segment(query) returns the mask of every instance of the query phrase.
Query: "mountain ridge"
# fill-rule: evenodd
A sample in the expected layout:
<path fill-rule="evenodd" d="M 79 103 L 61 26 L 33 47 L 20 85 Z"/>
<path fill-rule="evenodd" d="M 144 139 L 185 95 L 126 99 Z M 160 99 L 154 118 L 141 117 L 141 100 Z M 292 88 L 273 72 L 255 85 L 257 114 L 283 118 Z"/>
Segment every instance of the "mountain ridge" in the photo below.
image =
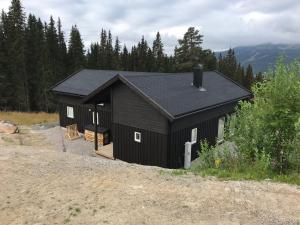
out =
<path fill-rule="evenodd" d="M 237 59 L 245 68 L 249 64 L 251 64 L 253 68 L 254 73 L 262 72 L 266 72 L 268 69 L 272 69 L 276 63 L 276 61 L 280 56 L 284 56 L 287 63 L 291 62 L 296 59 L 300 59 L 300 44 L 282 44 L 264 43 L 266 44 L 240 46 L 233 48 Z M 220 53 L 222 56 L 226 55 L 227 51 L 219 51 L 215 53 L 218 58 Z"/>

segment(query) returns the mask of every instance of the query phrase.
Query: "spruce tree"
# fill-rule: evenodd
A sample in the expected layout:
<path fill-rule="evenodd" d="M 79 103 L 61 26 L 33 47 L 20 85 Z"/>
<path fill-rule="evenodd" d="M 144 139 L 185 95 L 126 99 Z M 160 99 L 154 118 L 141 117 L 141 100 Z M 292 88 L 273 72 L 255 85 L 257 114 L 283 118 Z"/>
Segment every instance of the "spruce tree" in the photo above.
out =
<path fill-rule="evenodd" d="M 103 29 L 101 30 L 100 43 L 99 50 L 98 65 L 100 69 L 105 69 L 107 64 L 106 61 L 107 61 L 106 59 L 107 39 L 107 34 L 105 30 Z"/>
<path fill-rule="evenodd" d="M 130 65 L 129 55 L 126 45 L 124 45 L 123 50 L 121 54 L 121 69 L 126 71 L 129 70 L 130 70 L 130 68 L 129 63 Z"/>
<path fill-rule="evenodd" d="M 92 43 L 90 46 L 90 48 L 87 54 L 87 68 L 92 69 L 97 69 L 99 68 L 98 64 L 99 58 L 98 60 L 99 56 L 99 49 L 100 47 L 98 43 Z"/>
<path fill-rule="evenodd" d="M 255 78 L 255 82 L 263 82 L 264 79 L 263 76 L 262 72 L 258 72 L 260 73 L 256 74 Z"/>
<path fill-rule="evenodd" d="M 248 89 L 250 90 L 252 85 L 254 81 L 253 70 L 252 71 L 252 66 L 249 64 L 247 67 L 246 71 L 246 75 L 244 81 L 244 86 Z"/>
<path fill-rule="evenodd" d="M 48 79 L 50 83 L 50 84 L 54 84 L 60 80 L 59 67 L 59 58 L 60 60 L 59 51 L 59 43 L 57 30 L 55 25 L 55 21 L 51 15 L 49 25 L 46 25 L 45 30 L 46 44 L 48 55 L 47 67 L 49 68 L 49 75 Z"/>
<path fill-rule="evenodd" d="M 156 37 L 157 38 L 153 41 L 153 45 L 152 49 L 154 61 L 153 70 L 156 71 L 162 71 L 165 69 L 163 68 L 164 62 L 164 53 L 163 44 L 161 40 L 161 37 L 159 32 L 157 32 Z"/>
<path fill-rule="evenodd" d="M 64 34 L 62 30 L 62 26 L 60 18 L 58 18 L 57 26 L 58 32 L 58 52 L 59 50 L 58 59 L 58 77 L 59 75 L 60 79 L 64 79 L 68 74 L 68 70 L 67 69 L 68 65 L 68 61 L 67 48 L 66 46 Z"/>
<path fill-rule="evenodd" d="M 8 101 L 7 101 L 9 96 L 7 96 L 7 83 L 8 79 L 7 74 L 7 55 L 5 27 L 6 15 L 4 11 L 2 11 L 0 21 L 0 111 L 2 108 L 2 110 L 6 109 L 8 105 Z"/>
<path fill-rule="evenodd" d="M 40 20 L 37 20 L 35 16 L 31 14 L 29 14 L 25 31 L 25 40 L 26 68 L 26 72 L 28 75 L 29 94 L 30 104 L 30 109 L 36 111 L 42 110 L 40 103 L 42 101 L 41 96 L 41 92 L 40 88 L 42 87 L 42 82 L 41 78 L 43 65 L 43 55 L 42 51 L 44 42 L 44 35 L 42 22 Z"/>
<path fill-rule="evenodd" d="M 8 95 L 11 96 L 10 100 L 10 104 L 13 109 L 20 110 L 30 110 L 29 101 L 29 93 L 28 80 L 26 72 L 25 53 L 25 43 L 24 39 L 25 29 L 25 14 L 22 6 L 20 0 L 12 0 L 9 9 L 7 16 L 7 27 L 8 27 L 6 35 L 7 35 L 7 54 L 8 60 L 7 64 L 8 68 L 7 73 L 8 80 L 7 81 L 8 90 Z"/>
<path fill-rule="evenodd" d="M 121 68 L 120 56 L 120 52 L 121 48 L 119 39 L 117 38 L 119 37 L 116 37 L 115 44 L 113 52 L 113 69 L 120 70 Z"/>
<path fill-rule="evenodd" d="M 72 73 L 77 70 L 84 67 L 85 66 L 85 62 L 84 47 L 79 31 L 76 25 L 74 26 L 72 26 L 68 45 L 68 49 L 69 69 L 69 73 Z"/>

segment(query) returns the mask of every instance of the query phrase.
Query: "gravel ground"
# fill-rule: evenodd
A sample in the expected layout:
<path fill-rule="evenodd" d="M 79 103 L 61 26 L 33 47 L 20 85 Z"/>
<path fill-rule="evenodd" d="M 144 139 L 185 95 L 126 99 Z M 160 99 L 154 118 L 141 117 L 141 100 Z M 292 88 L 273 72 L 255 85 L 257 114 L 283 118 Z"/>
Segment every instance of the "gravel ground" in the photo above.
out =
<path fill-rule="evenodd" d="M 190 174 L 182 176 L 174 176 L 167 170 L 155 167 L 140 166 L 119 161 L 110 160 L 99 157 L 90 157 L 84 144 L 79 141 L 76 145 L 66 143 L 66 153 L 59 146 L 60 128 L 55 127 L 47 130 L 31 129 L 22 129 L 22 134 L 8 135 L 0 135 L 0 224 L 20 225 L 27 224 L 41 225 L 46 224 L 78 224 L 82 225 L 105 224 L 161 224 L 165 225 L 196 224 L 300 224 L 300 190 L 298 186 L 268 182 L 240 181 L 219 181 L 213 178 L 203 178 Z M 72 147 L 78 148 L 74 152 L 68 151 Z"/>

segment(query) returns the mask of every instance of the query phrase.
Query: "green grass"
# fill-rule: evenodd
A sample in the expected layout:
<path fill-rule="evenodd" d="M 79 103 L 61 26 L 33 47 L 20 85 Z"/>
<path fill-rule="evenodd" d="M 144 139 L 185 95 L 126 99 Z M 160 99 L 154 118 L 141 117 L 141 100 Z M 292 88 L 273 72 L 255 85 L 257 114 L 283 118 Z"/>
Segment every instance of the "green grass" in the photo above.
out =
<path fill-rule="evenodd" d="M 300 173 L 298 173 L 293 171 L 289 173 L 280 175 L 270 171 L 267 171 L 263 172 L 254 168 L 250 168 L 238 171 L 222 169 L 211 168 L 203 169 L 191 168 L 193 169 L 187 170 L 197 175 L 204 176 L 202 177 L 210 176 L 214 176 L 220 179 L 221 180 L 255 180 L 257 181 L 268 180 L 276 182 L 281 182 L 291 184 L 300 185 Z M 183 172 L 173 172 L 179 174 Z"/>

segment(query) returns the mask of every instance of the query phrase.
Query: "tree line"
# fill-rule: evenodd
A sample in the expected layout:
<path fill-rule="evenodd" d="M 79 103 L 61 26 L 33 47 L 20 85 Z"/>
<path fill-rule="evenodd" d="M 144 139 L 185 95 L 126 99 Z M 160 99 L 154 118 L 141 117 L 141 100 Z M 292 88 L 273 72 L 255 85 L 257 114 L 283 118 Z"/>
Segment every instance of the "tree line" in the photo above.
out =
<path fill-rule="evenodd" d="M 0 21 L 0 109 L 26 111 L 52 111 L 56 110 L 55 100 L 49 89 L 53 85 L 81 68 L 135 71 L 162 72 L 183 72 L 190 71 L 195 63 L 203 63 L 206 70 L 219 70 L 248 89 L 254 81 L 254 76 L 250 65 L 245 69 L 237 62 L 234 52 L 231 48 L 225 56 L 220 56 L 218 60 L 212 50 L 202 48 L 203 37 L 197 29 L 190 27 L 174 49 L 174 55 L 167 55 L 164 50 L 164 46 L 158 31 L 154 40 L 150 45 L 143 36 L 140 41 L 129 49 L 126 45 L 121 43 L 118 37 L 114 38 L 109 30 L 102 29 L 99 41 L 92 43 L 86 51 L 79 30 L 76 25 L 72 26 L 68 40 L 66 42 L 60 18 L 56 22 L 51 15 L 49 22 L 44 22 L 33 14 L 26 16 L 20 0 L 12 0 L 8 12 L 2 11 Z"/>

